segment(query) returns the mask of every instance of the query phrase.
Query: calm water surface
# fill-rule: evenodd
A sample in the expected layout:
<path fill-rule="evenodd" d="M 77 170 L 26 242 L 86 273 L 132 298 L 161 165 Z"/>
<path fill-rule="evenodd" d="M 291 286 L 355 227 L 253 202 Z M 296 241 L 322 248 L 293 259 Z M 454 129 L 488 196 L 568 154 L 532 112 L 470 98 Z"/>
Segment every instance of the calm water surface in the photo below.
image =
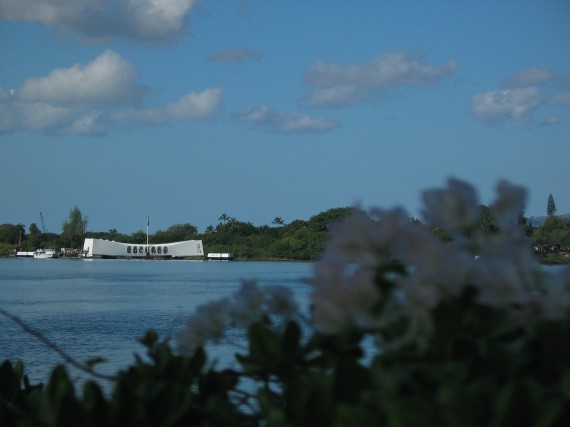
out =
<path fill-rule="evenodd" d="M 99 355 L 108 361 L 99 367 L 100 372 L 111 374 L 131 363 L 135 352 L 141 354 L 145 351 L 136 341 L 150 328 L 157 330 L 162 337 L 174 336 L 183 325 L 186 317 L 199 305 L 228 295 L 237 290 L 244 279 L 257 279 L 260 285 L 279 284 L 290 287 L 301 302 L 305 301 L 308 290 L 304 280 L 312 274 L 312 263 L 266 262 L 152 261 L 136 260 L 0 259 L 0 307 L 16 315 L 33 328 L 39 331 L 80 362 Z M 0 359 L 23 360 L 31 381 L 45 381 L 52 365 L 64 362 L 57 354 L 35 338 L 25 333 L 13 321 L 0 316 Z M 227 355 L 222 357 L 229 358 L 238 349 L 226 348 Z"/>
<path fill-rule="evenodd" d="M 279 284 L 291 287 L 301 304 L 306 304 L 309 289 L 305 282 L 312 273 L 312 263 L 266 262 L 157 261 L 134 260 L 0 259 L 0 307 L 16 315 L 31 327 L 40 332 L 77 360 L 82 361 L 99 355 L 108 361 L 96 369 L 101 373 L 112 374 L 132 363 L 134 353 L 144 354 L 144 348 L 136 342 L 150 328 L 157 330 L 162 338 L 173 337 L 183 327 L 185 320 L 199 305 L 229 295 L 238 289 L 243 279 L 257 279 L 260 285 Z M 62 358 L 37 339 L 24 332 L 12 321 L 0 315 L 0 361 L 6 359 L 24 361 L 27 373 L 33 382 L 45 381 L 54 365 L 63 362 Z M 234 335 L 229 343 L 215 348 L 213 355 L 219 360 L 229 364 L 235 363 L 233 356 L 244 345 L 240 335 Z M 86 377 L 70 367 L 72 377 L 80 381 Z M 565 267 L 547 267 L 553 271 Z"/>

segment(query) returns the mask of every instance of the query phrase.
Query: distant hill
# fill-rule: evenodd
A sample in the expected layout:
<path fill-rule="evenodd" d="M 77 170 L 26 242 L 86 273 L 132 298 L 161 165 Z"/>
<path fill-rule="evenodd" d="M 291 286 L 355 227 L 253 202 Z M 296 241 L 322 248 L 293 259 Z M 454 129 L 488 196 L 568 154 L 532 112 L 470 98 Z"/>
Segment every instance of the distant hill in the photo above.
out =
<path fill-rule="evenodd" d="M 527 220 L 532 226 L 538 226 L 542 225 L 542 224 L 548 216 L 531 216 L 533 217 L 528 217 Z M 570 213 L 568 214 L 556 215 L 556 216 L 570 219 Z"/>

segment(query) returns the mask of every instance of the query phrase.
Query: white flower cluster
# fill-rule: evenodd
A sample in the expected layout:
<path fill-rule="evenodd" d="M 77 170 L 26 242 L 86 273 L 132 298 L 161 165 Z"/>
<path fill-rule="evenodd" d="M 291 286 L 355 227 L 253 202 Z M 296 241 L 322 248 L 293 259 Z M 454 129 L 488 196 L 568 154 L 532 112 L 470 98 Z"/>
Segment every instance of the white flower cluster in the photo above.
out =
<path fill-rule="evenodd" d="M 524 323 L 534 318 L 556 319 L 567 315 L 570 304 L 570 268 L 550 274 L 535 260 L 518 221 L 524 205 L 525 190 L 502 180 L 497 187 L 497 198 L 490 207 L 498 232 L 490 233 L 477 229 L 481 208 L 476 191 L 470 184 L 451 178 L 446 188 L 426 191 L 423 195 L 424 204 L 423 217 L 425 223 L 439 228 L 452 236 L 452 242 L 444 242 L 428 227 L 412 220 L 403 209 L 373 209 L 368 212 L 356 209 L 352 215 L 334 226 L 325 250 L 315 267 L 310 306 L 314 328 L 320 332 L 333 334 L 354 326 L 373 333 L 381 343 L 383 328 L 403 316 L 407 321 L 407 329 L 398 340 L 382 344 L 395 346 L 405 343 L 425 344 L 433 328 L 432 312 L 444 298 L 460 295 L 468 286 L 477 287 L 479 303 L 510 310 L 513 321 Z M 178 338 L 178 347 L 183 352 L 189 352 L 209 341 L 220 341 L 229 325 L 245 327 L 265 316 L 277 315 L 290 319 L 298 310 L 290 289 L 282 287 L 258 287 L 255 282 L 249 281 L 233 296 L 202 306 L 189 320 Z M 405 272 L 389 271 L 379 278 L 379 270 L 395 261 L 402 265 Z M 390 290 L 379 285 L 379 281 L 389 285 Z M 470 238 L 465 237 L 465 229 L 471 230 Z"/>
<path fill-rule="evenodd" d="M 218 342 L 223 338 L 228 327 L 232 326 L 245 327 L 261 319 L 265 316 L 279 316 L 285 319 L 292 319 L 298 312 L 297 304 L 290 289 L 282 286 L 267 286 L 260 288 L 254 280 L 242 281 L 242 287 L 229 297 L 214 301 L 199 307 L 194 315 L 187 320 L 185 327 L 177 336 L 177 345 L 180 352 L 188 354 L 209 342 Z"/>
<path fill-rule="evenodd" d="M 518 217 L 523 210 L 525 190 L 504 181 L 497 186 L 497 198 L 491 209 L 499 231 L 493 234 L 481 232 L 474 227 L 481 216 L 477 193 L 472 186 L 456 179 L 449 179 L 447 188 L 426 191 L 423 196 L 424 205 L 423 218 L 426 223 L 436 226 L 453 236 L 453 242 L 445 243 L 426 227 L 413 222 L 403 209 L 388 210 L 374 209 L 367 213 L 358 211 L 334 228 L 326 249 L 315 269 L 314 292 L 312 296 L 313 318 L 316 328 L 325 333 L 335 333 L 352 326 L 379 332 L 397 316 L 406 316 L 409 328 L 400 341 L 392 345 L 412 341 L 422 346 L 432 329 L 432 311 L 445 297 L 459 294 L 469 285 L 479 289 L 479 301 L 484 304 L 511 309 L 514 319 L 522 322 L 533 316 L 555 318 L 565 315 L 569 306 L 570 286 L 570 269 L 556 274 L 548 274 L 535 259 L 518 223 Z M 391 260 L 396 260 L 405 266 L 406 274 L 394 274 L 383 279 L 391 282 L 396 291 L 383 295 L 376 276 L 377 269 Z M 473 230 L 470 239 L 465 238 L 466 227 Z"/>

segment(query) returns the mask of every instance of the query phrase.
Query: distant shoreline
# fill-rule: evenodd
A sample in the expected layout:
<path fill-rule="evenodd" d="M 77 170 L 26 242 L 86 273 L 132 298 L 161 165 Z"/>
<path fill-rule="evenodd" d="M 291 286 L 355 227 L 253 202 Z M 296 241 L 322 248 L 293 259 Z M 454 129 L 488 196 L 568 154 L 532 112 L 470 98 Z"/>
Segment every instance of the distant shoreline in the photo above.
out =
<path fill-rule="evenodd" d="M 299 263 L 313 263 L 319 260 L 311 259 L 302 260 L 298 259 L 276 258 L 251 258 L 245 259 L 235 258 L 232 260 L 208 260 L 206 257 L 202 259 L 187 259 L 194 261 L 206 261 L 214 263 L 237 262 L 276 262 Z M 562 265 L 570 265 L 570 253 L 560 253 L 559 256 L 542 258 L 543 257 L 537 257 L 537 259 L 541 265 L 549 266 Z M 18 257 L 15 255 L 9 255 L 7 256 L 0 256 L 0 259 L 30 259 L 32 258 Z M 63 256 L 56 259 L 78 260 L 82 260 L 85 258 L 77 257 L 67 257 Z M 173 262 L 180 261 L 185 261 L 181 260 L 159 259 Z M 126 260 L 140 260 L 136 258 L 119 258 Z M 153 262 L 153 259 L 148 260 Z"/>

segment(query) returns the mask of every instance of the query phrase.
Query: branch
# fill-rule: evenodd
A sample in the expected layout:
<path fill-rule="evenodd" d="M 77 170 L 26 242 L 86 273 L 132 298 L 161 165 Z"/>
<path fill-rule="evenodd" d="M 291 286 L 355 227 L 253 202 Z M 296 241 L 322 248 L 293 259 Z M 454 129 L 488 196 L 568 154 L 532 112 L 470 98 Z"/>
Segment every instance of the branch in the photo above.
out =
<path fill-rule="evenodd" d="M 63 350 L 56 344 L 41 333 L 28 325 L 21 319 L 17 316 L 0 307 L 0 314 L 8 318 L 14 322 L 25 332 L 41 341 L 48 347 L 54 351 L 64 359 L 68 363 L 78 369 L 96 378 L 111 381 L 115 381 L 118 377 L 99 373 L 84 364 L 79 362 Z"/>

